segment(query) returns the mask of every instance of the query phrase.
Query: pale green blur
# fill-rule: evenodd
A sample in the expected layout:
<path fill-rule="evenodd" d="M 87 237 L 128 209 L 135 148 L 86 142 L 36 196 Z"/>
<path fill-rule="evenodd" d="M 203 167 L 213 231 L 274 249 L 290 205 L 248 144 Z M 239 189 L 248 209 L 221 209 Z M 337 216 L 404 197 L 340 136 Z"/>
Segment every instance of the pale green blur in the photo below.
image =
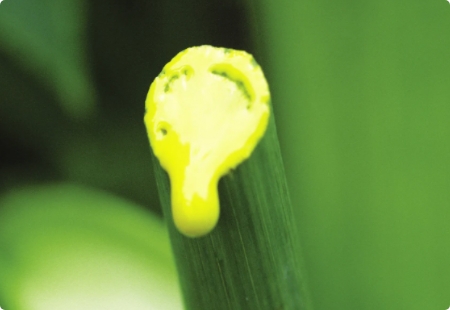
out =
<path fill-rule="evenodd" d="M 5 194 L 0 200 L 0 288 L 1 306 L 5 309 L 25 310 L 98 309 L 143 309 L 181 310 L 182 306 L 177 279 L 169 246 L 167 232 L 161 222 L 131 203 L 103 192 L 91 190 L 78 186 L 62 184 L 36 187 L 28 187 Z"/>

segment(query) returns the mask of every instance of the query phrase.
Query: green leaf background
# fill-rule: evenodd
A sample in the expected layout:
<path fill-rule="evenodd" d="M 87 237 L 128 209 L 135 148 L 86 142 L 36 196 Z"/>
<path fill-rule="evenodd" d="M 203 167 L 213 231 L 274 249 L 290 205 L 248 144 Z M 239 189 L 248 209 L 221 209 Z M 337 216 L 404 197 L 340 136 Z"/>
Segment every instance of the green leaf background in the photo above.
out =
<path fill-rule="evenodd" d="M 236 0 L 144 1 L 4 0 L 0 6 L 0 198 L 19 195 L 49 183 L 79 184 L 88 191 L 104 193 L 94 199 L 89 195 L 78 202 L 99 216 L 99 199 L 111 206 L 110 195 L 124 198 L 124 213 L 140 210 L 149 216 L 161 216 L 151 161 L 150 150 L 143 123 L 144 101 L 149 85 L 165 64 L 179 51 L 194 45 L 208 44 L 246 50 L 252 53 L 265 70 L 271 88 L 275 115 L 288 181 L 301 239 L 305 265 L 315 309 L 446 309 L 450 304 L 450 162 L 450 5 L 446 0 L 378 1 L 240 1 Z M 17 229 L 36 215 L 37 200 L 30 199 L 18 212 Z M 20 240 L 9 237 L 2 223 L 0 234 L 8 246 L 0 248 L 0 273 L 9 268 L 3 261 L 7 249 L 14 249 Z M 0 306 L 13 305 L 5 283 L 0 278 Z M 70 211 L 68 202 L 78 198 L 63 190 L 58 190 L 67 200 L 60 203 Z M 108 221 L 122 217 L 111 209 Z M 91 211 L 81 207 L 80 212 L 88 220 Z M 0 206 L 1 222 L 7 206 Z M 159 269 L 149 264 L 149 271 Z M 148 235 L 150 243 L 157 238 Z"/>
<path fill-rule="evenodd" d="M 42 310 L 47 309 L 121 309 L 126 308 L 137 309 L 181 309 L 182 305 L 177 285 L 177 278 L 169 245 L 167 232 L 160 220 L 131 203 L 107 193 L 71 184 L 52 184 L 54 185 L 29 186 L 11 191 L 0 199 L 0 297 L 4 309 Z"/>

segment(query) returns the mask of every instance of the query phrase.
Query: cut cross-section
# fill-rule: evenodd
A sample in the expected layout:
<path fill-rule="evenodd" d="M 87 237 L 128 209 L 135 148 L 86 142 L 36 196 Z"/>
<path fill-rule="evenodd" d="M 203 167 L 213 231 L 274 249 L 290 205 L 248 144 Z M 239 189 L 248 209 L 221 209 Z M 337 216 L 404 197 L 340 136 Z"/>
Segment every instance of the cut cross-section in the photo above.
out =
<path fill-rule="evenodd" d="M 260 67 L 249 53 L 245 52 L 209 46 L 192 47 L 181 52 L 164 67 L 163 71 L 154 81 L 147 96 L 145 122 L 153 151 L 164 169 L 168 172 L 171 183 L 172 212 L 175 224 L 180 231 L 189 237 L 198 237 L 210 232 L 216 225 L 219 215 L 219 202 L 217 188 L 219 178 L 244 160 L 248 158 L 266 130 L 270 111 L 269 105 L 270 95 L 266 80 Z"/>

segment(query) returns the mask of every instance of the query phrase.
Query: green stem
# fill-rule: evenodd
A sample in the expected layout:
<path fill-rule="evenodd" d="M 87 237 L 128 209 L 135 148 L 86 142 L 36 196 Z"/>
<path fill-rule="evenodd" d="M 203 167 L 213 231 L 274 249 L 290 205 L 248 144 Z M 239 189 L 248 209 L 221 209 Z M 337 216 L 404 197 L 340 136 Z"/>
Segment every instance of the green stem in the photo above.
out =
<path fill-rule="evenodd" d="M 162 206 L 168 225 L 174 254 L 186 307 L 190 310 L 231 309 L 306 310 L 312 309 L 302 273 L 302 266 L 298 248 L 297 234 L 290 200 L 273 116 L 271 115 L 267 131 L 249 159 L 220 180 L 219 189 L 221 212 L 218 225 L 211 233 L 201 238 L 191 239 L 181 234 L 174 226 L 171 213 L 170 184 L 168 176 L 160 166 L 157 159 L 153 157 L 156 178 Z"/>

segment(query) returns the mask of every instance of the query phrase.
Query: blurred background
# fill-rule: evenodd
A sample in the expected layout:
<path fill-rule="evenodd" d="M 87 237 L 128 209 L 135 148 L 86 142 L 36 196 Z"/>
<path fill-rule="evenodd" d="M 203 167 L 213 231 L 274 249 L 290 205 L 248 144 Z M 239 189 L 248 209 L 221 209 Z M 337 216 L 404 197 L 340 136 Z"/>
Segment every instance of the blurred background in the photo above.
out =
<path fill-rule="evenodd" d="M 447 309 L 450 305 L 450 4 L 445 0 L 369 1 L 171 0 L 136 1 L 4 0 L 0 6 L 0 306 L 6 309 L 74 309 L 82 296 L 92 296 L 81 309 L 150 309 L 181 309 L 181 304 L 168 239 L 163 226 L 150 155 L 150 148 L 143 124 L 144 102 L 150 83 L 172 57 L 187 47 L 206 44 L 247 50 L 264 68 L 271 89 L 275 116 L 291 194 L 302 239 L 296 251 L 303 253 L 315 309 Z"/>

